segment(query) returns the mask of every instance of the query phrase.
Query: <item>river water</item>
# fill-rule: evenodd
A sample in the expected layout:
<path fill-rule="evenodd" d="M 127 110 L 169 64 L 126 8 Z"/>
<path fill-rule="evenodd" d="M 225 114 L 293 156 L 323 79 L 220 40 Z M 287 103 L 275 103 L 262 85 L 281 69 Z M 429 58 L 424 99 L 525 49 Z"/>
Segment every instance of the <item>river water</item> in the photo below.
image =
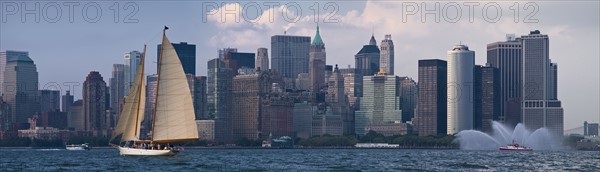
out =
<path fill-rule="evenodd" d="M 119 156 L 116 149 L 95 149 L 88 151 L 71 151 L 59 149 L 1 149 L 0 154 L 0 171 L 135 171 L 280 171 L 423 171 L 549 171 L 563 171 L 567 170 L 590 171 L 600 171 L 600 152 L 572 151 L 536 151 L 526 152 L 492 151 L 438 150 L 400 149 L 188 149 L 174 157 L 131 157 Z"/>

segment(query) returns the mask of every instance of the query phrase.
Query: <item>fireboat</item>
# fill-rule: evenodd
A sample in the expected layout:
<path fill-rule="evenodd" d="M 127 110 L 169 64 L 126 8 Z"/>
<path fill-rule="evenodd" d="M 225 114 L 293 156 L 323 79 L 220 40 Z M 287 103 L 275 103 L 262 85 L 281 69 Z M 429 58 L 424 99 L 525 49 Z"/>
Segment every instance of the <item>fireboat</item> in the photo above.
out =
<path fill-rule="evenodd" d="M 508 144 L 507 146 L 500 147 L 499 150 L 518 151 L 530 151 L 534 150 L 528 147 L 522 146 L 518 144 L 513 140 L 513 143 L 512 144 Z"/>

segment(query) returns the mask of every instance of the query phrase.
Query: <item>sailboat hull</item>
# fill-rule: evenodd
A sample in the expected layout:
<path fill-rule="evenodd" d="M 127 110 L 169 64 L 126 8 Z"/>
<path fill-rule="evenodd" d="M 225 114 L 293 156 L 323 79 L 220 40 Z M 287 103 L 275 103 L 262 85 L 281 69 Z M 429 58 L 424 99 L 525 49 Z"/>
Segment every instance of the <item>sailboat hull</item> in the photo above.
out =
<path fill-rule="evenodd" d="M 120 155 L 125 156 L 172 156 L 176 155 L 179 151 L 173 150 L 158 150 L 142 149 L 138 149 L 123 147 L 118 147 L 120 154 Z"/>

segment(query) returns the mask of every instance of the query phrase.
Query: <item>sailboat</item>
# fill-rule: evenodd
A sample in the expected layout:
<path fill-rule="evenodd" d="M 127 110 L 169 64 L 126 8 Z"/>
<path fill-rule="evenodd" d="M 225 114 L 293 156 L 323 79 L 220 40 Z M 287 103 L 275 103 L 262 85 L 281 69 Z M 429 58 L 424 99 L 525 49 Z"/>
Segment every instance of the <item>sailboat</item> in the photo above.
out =
<path fill-rule="evenodd" d="M 134 78 L 134 81 L 120 113 L 119 119 L 111 140 L 120 140 L 118 147 L 120 155 L 172 156 L 180 152 L 180 148 L 171 146 L 170 143 L 179 142 L 190 141 L 199 139 L 195 118 L 191 92 L 182 65 L 176 52 L 173 46 L 166 36 L 165 31 L 169 28 L 165 27 L 163 34 L 158 66 L 158 79 L 156 87 L 154 106 L 154 110 L 152 114 L 152 120 L 151 137 L 147 140 L 140 140 L 140 126 L 144 118 L 144 114 L 146 95 L 146 89 L 144 85 L 144 68 L 146 49 L 144 45 L 144 52 Z"/>

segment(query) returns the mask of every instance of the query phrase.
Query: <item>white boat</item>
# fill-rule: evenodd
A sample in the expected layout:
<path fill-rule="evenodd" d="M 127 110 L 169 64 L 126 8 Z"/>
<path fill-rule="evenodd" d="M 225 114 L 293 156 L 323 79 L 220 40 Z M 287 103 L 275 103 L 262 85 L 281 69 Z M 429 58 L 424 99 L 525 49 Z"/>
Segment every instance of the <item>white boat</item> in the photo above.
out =
<path fill-rule="evenodd" d="M 66 149 L 69 150 L 90 150 L 90 148 L 88 144 L 86 143 L 82 144 L 77 144 L 79 145 L 74 144 L 66 145 Z"/>
<path fill-rule="evenodd" d="M 118 149 L 121 155 L 169 156 L 172 156 L 184 150 L 182 148 L 164 147 L 170 143 L 197 140 L 199 139 L 195 118 L 192 98 L 187 78 L 185 74 L 180 60 L 173 46 L 164 33 L 169 28 L 165 27 L 163 31 L 163 35 L 158 64 L 158 78 L 156 86 L 154 110 L 152 116 L 152 121 L 151 136 L 149 140 L 140 140 L 140 127 L 144 117 L 146 94 L 146 88 L 144 85 L 144 65 L 145 61 L 146 47 L 144 47 L 144 51 L 130 91 L 127 95 L 111 140 L 116 140 L 120 138 L 120 143 Z"/>

